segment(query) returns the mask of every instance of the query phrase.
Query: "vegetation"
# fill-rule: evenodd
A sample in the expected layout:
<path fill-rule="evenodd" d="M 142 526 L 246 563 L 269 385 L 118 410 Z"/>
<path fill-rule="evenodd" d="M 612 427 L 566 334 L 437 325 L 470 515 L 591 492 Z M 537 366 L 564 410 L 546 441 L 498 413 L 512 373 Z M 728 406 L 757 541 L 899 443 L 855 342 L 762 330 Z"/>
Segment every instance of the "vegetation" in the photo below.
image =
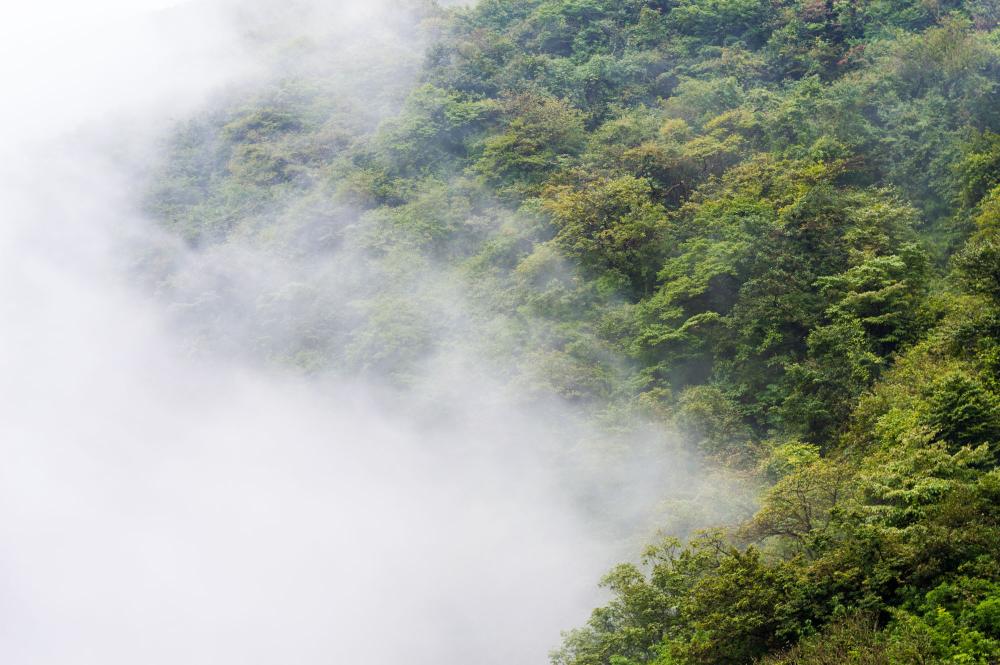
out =
<path fill-rule="evenodd" d="M 620 428 L 642 418 L 670 427 L 714 465 L 753 478 L 760 488 L 759 510 L 746 521 L 650 546 L 641 564 L 622 564 L 604 578 L 611 598 L 551 656 L 556 665 L 744 663 L 1000 663 L 1000 83 L 1000 6 L 990 0 L 483 0 L 468 9 L 417 4 L 408 11 L 428 45 L 414 86 L 399 85 L 401 63 L 375 70 L 384 99 L 363 110 L 350 105 L 314 69 L 290 69 L 263 92 L 255 91 L 179 130 L 148 201 L 163 223 L 200 248 L 245 242 L 283 257 L 361 257 L 318 286 L 266 291 L 248 307 L 260 328 L 251 345 L 274 359 L 306 368 L 375 372 L 405 385 L 425 355 L 464 344 L 510 368 L 507 378 L 525 400 L 550 394 L 588 406 L 598 420 Z M 311 313 L 299 334 L 277 340 L 266 326 L 287 307 Z M 470 302 L 469 319 L 458 325 L 449 304 L 454 292 L 416 275 L 440 274 Z M 330 305 L 335 289 L 352 294 L 345 307 Z M 162 289 L 183 289 L 164 272 Z"/>

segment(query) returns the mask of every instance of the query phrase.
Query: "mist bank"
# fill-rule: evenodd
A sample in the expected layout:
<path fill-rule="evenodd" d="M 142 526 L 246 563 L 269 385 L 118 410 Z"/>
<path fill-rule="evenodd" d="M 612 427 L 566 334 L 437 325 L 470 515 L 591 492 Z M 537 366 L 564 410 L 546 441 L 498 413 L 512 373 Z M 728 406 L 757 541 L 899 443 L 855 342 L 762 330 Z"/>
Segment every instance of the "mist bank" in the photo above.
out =
<path fill-rule="evenodd" d="M 568 285 L 579 281 L 573 261 L 553 258 L 529 273 L 490 276 L 474 267 L 477 247 L 510 239 L 538 223 L 452 171 L 432 196 L 380 209 L 363 190 L 365 169 L 349 169 L 369 147 L 397 162 L 454 149 L 448 138 L 426 133 L 414 153 L 395 152 L 394 138 L 412 134 L 406 113 L 422 104 L 416 73 L 444 15 L 441 9 L 363 5 L 194 4 L 138 21 L 113 22 L 64 42 L 38 34 L 46 52 L 15 80 L 0 191 L 5 221 L 0 237 L 0 400 L 4 405 L 0 437 L 0 659 L 7 663 L 325 662 L 332 658 L 370 662 L 543 662 L 562 630 L 580 621 L 601 596 L 593 581 L 634 542 L 654 528 L 653 516 L 679 512 L 679 533 L 714 519 L 713 498 L 731 481 L 703 476 L 701 462 L 668 431 L 643 414 L 613 415 L 612 399 L 550 382 L 551 368 L 565 359 L 537 342 L 553 333 L 530 309 L 501 308 L 504 293 L 476 293 L 495 279 Z M 629 362 L 599 348 L 608 376 L 624 376 Z M 443 241 L 442 224 L 460 228 Z"/>

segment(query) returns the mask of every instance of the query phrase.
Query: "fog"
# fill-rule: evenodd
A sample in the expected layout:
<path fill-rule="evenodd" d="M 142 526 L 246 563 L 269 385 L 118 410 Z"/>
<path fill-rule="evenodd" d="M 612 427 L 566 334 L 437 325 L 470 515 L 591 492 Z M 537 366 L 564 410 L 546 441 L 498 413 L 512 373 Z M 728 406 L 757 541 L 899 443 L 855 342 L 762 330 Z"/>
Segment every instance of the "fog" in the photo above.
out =
<path fill-rule="evenodd" d="M 590 457 L 586 443 L 602 436 L 571 403 L 519 401 L 496 375 L 503 358 L 485 360 L 476 344 L 447 345 L 421 359 L 403 386 L 390 386 L 376 371 L 302 371 L 260 346 L 259 340 L 295 339 L 322 314 L 326 326 L 340 326 L 363 283 L 378 291 L 391 287 L 349 247 L 323 258 L 262 252 L 250 241 L 196 250 L 140 211 L 148 176 L 176 123 L 270 75 L 276 58 L 253 32 L 262 25 L 292 34 L 316 29 L 296 22 L 297 13 L 240 4 L 103 3 L 87 11 L 71 3 L 26 10 L 6 27 L 0 177 L 0 661 L 6 665 L 175 663 L 543 663 L 562 631 L 582 622 L 601 597 L 595 584 L 605 570 L 651 532 L 650 511 L 670 496 L 698 497 L 697 464 L 669 445 L 670 435 L 652 428 L 620 451 L 616 468 Z M 490 328 L 469 313 L 451 274 L 427 264 L 405 283 L 440 307 L 427 314 L 458 340 Z M 419 50 L 420 44 L 400 44 L 373 3 L 325 6 L 322 21 L 366 46 Z M 322 313 L 289 305 L 256 319 L 262 297 L 291 285 L 321 291 Z M 391 112 L 391 98 L 369 111 L 375 116 Z"/>

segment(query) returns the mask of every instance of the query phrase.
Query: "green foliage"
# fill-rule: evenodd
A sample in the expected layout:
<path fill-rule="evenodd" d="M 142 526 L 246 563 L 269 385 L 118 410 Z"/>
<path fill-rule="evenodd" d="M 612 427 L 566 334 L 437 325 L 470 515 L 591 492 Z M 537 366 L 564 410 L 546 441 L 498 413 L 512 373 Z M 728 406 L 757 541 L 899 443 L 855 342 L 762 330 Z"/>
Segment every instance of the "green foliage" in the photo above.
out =
<path fill-rule="evenodd" d="M 760 662 L 770 665 L 889 665 L 900 662 L 921 662 L 917 660 L 894 660 L 886 641 L 886 637 L 880 631 L 877 621 L 866 615 L 854 613 L 836 622 L 821 633 L 809 637 L 803 640 L 792 649 L 780 655 L 767 658 Z"/>
<path fill-rule="evenodd" d="M 988 131 L 983 133 L 976 133 L 965 147 L 963 157 L 956 167 L 959 179 L 959 198 L 964 205 L 970 207 L 977 205 L 989 191 L 996 187 L 1000 179 L 1000 135 Z"/>
<path fill-rule="evenodd" d="M 939 437 L 953 447 L 988 445 L 1000 447 L 1000 399 L 974 379 L 963 373 L 952 373 L 936 381 L 930 388 L 928 424 Z"/>
<path fill-rule="evenodd" d="M 807 337 L 807 357 L 803 362 L 788 365 L 787 372 L 788 393 L 778 410 L 779 416 L 790 431 L 813 441 L 829 441 L 836 432 L 837 426 L 846 421 L 863 391 L 870 385 L 878 374 L 880 359 L 870 348 L 861 323 L 856 319 L 846 319 L 814 329 Z"/>
<path fill-rule="evenodd" d="M 438 171 L 447 166 L 450 157 L 464 155 L 481 125 L 496 111 L 495 104 L 467 100 L 458 93 L 426 85 L 411 93 L 402 112 L 384 127 L 377 143 L 379 161 L 394 173 L 415 175 Z"/>
<path fill-rule="evenodd" d="M 682 35 L 691 36 L 705 43 L 717 43 L 740 39 L 752 46 L 759 46 L 766 41 L 774 17 L 774 4 L 758 0 L 710 0 L 706 1 L 678 0 L 673 6 L 667 17 L 668 26 Z"/>
<path fill-rule="evenodd" d="M 577 154 L 582 150 L 585 139 L 582 114 L 561 100 L 528 95 L 505 100 L 505 114 L 510 118 L 504 132 L 492 135 L 483 141 L 481 158 L 475 163 L 474 168 L 493 184 L 531 191 L 545 180 L 567 157 Z"/>
<path fill-rule="evenodd" d="M 663 208 L 651 199 L 651 188 L 648 182 L 631 176 L 625 176 L 614 179 L 586 182 L 581 186 L 555 186 L 545 191 L 542 205 L 556 227 L 555 243 L 569 256 L 578 259 L 582 265 L 597 271 L 610 271 L 625 280 L 632 292 L 641 295 L 649 292 L 654 282 L 658 261 L 662 257 L 665 214 Z"/>
<path fill-rule="evenodd" d="M 722 391 L 721 387 L 710 385 L 689 386 L 678 397 L 674 420 L 676 428 L 690 439 L 691 443 L 706 454 L 730 460 L 735 456 L 742 456 L 752 452 L 749 445 L 751 433 L 744 420 L 737 404 Z"/>

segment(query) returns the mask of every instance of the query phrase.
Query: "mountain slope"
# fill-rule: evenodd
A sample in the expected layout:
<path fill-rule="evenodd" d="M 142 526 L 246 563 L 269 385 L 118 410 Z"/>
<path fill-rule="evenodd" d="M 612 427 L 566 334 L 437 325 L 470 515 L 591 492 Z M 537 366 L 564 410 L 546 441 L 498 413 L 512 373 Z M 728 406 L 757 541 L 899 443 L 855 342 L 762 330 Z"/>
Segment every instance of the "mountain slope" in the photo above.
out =
<path fill-rule="evenodd" d="M 994 662 L 1000 655 L 997 452 L 1000 448 L 1000 239 L 1000 13 L 993 2 L 682 0 L 485 0 L 465 9 L 415 3 L 383 17 L 388 45 L 404 32 L 414 52 L 369 48 L 328 60 L 335 38 L 322 34 L 276 44 L 277 72 L 269 86 L 236 94 L 176 133 L 170 158 L 152 182 L 148 208 L 210 261 L 214 252 L 255 248 L 291 272 L 216 316 L 217 326 L 188 331 L 197 343 L 312 370 L 361 373 L 413 390 L 427 358 L 460 355 L 490 365 L 518 400 L 568 400 L 626 442 L 650 422 L 672 429 L 712 467 L 761 486 L 759 511 L 732 524 L 742 505 L 717 512 L 672 506 L 665 530 L 687 538 L 693 526 L 720 526 L 683 544 L 671 540 L 649 549 L 645 567 L 623 564 L 605 580 L 614 598 L 553 655 L 556 663 L 741 663 L 769 657 L 778 662 Z M 164 298 L 192 303 L 183 273 L 167 262 L 153 280 Z M 227 316 L 246 322 L 244 339 L 226 338 Z M 291 310 L 299 323 L 292 334 L 278 334 Z"/>

